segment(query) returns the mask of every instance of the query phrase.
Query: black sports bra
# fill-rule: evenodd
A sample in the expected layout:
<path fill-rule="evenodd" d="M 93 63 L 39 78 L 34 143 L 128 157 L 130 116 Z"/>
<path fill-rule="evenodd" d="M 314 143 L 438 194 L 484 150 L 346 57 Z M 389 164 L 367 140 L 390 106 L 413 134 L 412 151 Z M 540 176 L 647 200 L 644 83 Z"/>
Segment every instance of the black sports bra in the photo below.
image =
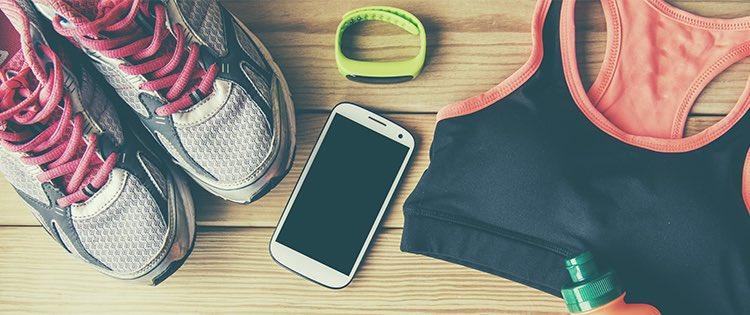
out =
<path fill-rule="evenodd" d="M 440 113 L 430 153 L 431 164 L 404 206 L 405 224 L 401 248 L 405 251 L 427 255 L 492 273 L 559 296 L 559 289 L 568 282 L 562 259 L 589 250 L 612 266 L 625 281 L 629 301 L 653 304 L 665 314 L 750 314 L 750 216 L 748 212 L 750 169 L 745 166 L 750 146 L 750 102 L 746 98 L 721 122 L 694 136 L 674 140 L 626 133 L 593 106 L 582 87 L 576 68 L 573 21 L 574 2 L 541 0 L 537 6 L 534 22 L 534 46 L 531 59 L 521 70 L 489 92 L 445 109 Z M 659 0 L 642 0 L 656 10 L 675 10 Z M 731 31 L 750 32 L 750 21 L 737 20 Z M 689 23 L 673 17 L 670 22 Z"/>

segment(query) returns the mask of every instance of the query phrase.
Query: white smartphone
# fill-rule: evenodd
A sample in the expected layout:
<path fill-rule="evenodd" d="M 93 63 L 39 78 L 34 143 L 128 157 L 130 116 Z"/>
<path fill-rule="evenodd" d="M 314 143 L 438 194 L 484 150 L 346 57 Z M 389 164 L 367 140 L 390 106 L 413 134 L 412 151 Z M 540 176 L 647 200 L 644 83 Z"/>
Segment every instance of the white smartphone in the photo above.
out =
<path fill-rule="evenodd" d="M 335 107 L 327 121 L 285 209 L 270 243 L 270 254 L 277 263 L 304 277 L 329 288 L 342 288 L 350 283 L 369 246 L 411 156 L 415 144 L 414 139 L 408 131 L 387 119 L 351 103 L 341 103 Z"/>

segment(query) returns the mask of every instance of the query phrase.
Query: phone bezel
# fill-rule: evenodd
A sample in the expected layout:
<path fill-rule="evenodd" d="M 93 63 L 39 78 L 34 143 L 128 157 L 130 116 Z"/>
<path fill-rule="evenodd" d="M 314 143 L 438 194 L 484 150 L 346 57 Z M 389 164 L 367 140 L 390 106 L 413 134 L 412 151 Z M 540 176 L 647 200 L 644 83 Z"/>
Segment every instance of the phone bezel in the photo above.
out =
<path fill-rule="evenodd" d="M 326 287 L 336 289 L 345 287 L 351 282 L 363 259 L 388 206 L 414 150 L 415 142 L 413 137 L 406 129 L 379 115 L 352 103 L 339 103 L 332 111 L 300 176 L 274 232 L 269 248 L 272 258 L 280 265 L 306 278 Z M 393 182 L 376 219 L 373 224 L 353 266 L 349 274 L 344 274 L 282 244 L 277 242 L 277 238 L 300 189 L 304 183 L 312 161 L 316 158 L 319 147 L 327 135 L 332 119 L 337 113 L 369 129 L 406 146 L 408 151 Z"/>

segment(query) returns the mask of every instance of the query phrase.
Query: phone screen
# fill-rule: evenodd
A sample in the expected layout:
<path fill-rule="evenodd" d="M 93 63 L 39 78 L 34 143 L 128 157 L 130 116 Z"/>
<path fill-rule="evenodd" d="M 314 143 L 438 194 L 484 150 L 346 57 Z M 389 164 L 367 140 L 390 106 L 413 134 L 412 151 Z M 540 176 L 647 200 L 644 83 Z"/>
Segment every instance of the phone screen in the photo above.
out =
<path fill-rule="evenodd" d="M 278 242 L 298 252 L 346 275 L 350 274 L 369 233 L 409 151 L 408 147 L 367 128 L 339 114 L 335 114 L 324 138 L 312 163 L 277 237 Z"/>

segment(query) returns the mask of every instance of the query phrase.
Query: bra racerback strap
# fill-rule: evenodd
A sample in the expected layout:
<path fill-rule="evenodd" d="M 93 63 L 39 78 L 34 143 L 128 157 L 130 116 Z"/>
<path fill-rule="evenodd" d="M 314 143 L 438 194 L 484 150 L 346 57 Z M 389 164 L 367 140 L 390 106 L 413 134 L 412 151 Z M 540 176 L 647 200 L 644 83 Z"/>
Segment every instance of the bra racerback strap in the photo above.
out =
<path fill-rule="evenodd" d="M 595 107 L 622 130 L 635 135 L 674 139 L 683 138 L 687 118 L 698 96 L 714 78 L 732 65 L 750 56 L 750 18 L 728 19 L 717 19 L 702 17 L 673 7 L 662 0 L 640 0 L 626 1 L 602 0 L 608 28 L 608 45 L 602 70 L 589 91 L 588 95 Z M 746 112 L 748 107 L 748 90 L 729 114 L 736 115 Z"/>

